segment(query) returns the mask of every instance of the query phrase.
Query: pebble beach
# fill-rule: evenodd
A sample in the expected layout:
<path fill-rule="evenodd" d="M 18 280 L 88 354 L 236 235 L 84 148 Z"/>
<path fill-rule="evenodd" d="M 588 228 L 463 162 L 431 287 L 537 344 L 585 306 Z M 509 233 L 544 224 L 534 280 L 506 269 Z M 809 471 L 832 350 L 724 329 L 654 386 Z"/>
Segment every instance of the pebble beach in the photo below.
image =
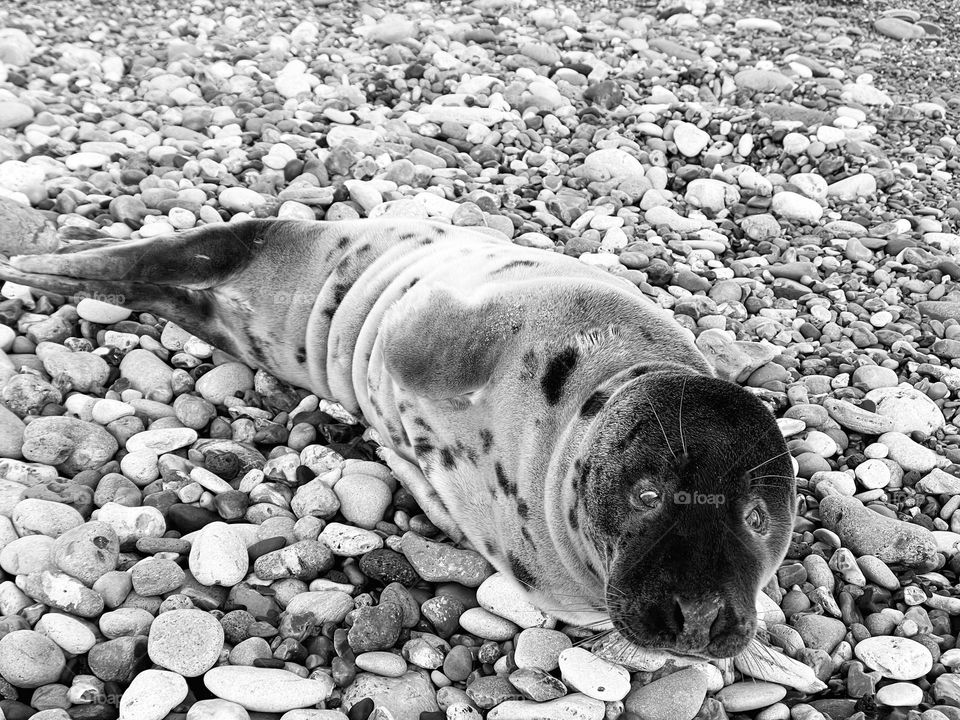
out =
<path fill-rule="evenodd" d="M 0 6 L 0 256 L 41 253 L 82 241 L 157 237 L 207 224 L 261 218 L 338 220 L 399 217 L 438 220 L 573 257 L 629 280 L 688 329 L 720 377 L 741 383 L 771 407 L 793 456 L 800 504 L 788 556 L 756 601 L 760 628 L 752 649 L 731 660 L 707 662 L 633 648 L 623 637 L 559 624 L 476 552 L 446 540 L 376 455 L 378 438 L 336 403 L 238 362 L 168 317 L 123 309 L 123 297 L 47 295 L 10 282 L 0 285 L 0 720 L 872 720 L 960 720 L 960 34 L 960 5 L 946 0 L 778 4 L 759 0 L 541 3 L 523 0 L 380 3 L 195 0 L 157 3 L 13 0 Z"/>

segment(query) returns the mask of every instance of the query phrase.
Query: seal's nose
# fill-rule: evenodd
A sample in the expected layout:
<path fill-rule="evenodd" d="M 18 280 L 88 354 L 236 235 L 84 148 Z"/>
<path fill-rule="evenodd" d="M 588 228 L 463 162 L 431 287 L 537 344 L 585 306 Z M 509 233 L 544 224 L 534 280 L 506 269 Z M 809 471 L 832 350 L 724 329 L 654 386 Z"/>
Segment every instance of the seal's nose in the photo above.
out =
<path fill-rule="evenodd" d="M 677 607 L 675 611 L 678 622 L 678 644 L 683 647 L 697 650 L 707 647 L 712 637 L 712 629 L 721 609 L 722 603 L 718 597 L 709 597 L 693 599 L 675 597 L 674 601 Z"/>

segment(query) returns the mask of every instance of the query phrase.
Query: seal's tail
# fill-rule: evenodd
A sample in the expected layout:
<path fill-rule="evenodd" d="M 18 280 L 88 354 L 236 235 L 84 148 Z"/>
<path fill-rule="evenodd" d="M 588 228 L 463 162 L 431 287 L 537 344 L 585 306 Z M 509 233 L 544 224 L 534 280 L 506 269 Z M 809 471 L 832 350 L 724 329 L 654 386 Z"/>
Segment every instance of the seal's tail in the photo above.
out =
<path fill-rule="evenodd" d="M 238 351 L 222 323 L 218 305 L 223 300 L 214 290 L 252 263 L 266 242 L 265 221 L 246 221 L 217 227 L 216 232 L 210 232 L 209 226 L 181 234 L 129 241 L 95 240 L 68 245 L 53 253 L 15 256 L 7 260 L 0 257 L 0 279 L 63 295 L 75 302 L 84 297 L 91 297 L 136 310 L 147 310 L 175 321 L 189 331 L 236 355 Z"/>

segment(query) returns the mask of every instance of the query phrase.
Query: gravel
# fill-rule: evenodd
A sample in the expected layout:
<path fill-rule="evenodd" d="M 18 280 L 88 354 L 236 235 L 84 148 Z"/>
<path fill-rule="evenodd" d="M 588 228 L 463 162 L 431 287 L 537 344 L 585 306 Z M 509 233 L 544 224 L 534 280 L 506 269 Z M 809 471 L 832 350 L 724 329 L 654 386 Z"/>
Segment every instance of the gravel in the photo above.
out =
<path fill-rule="evenodd" d="M 925 711 L 924 720 L 960 717 L 960 590 L 960 287 L 959 7 L 950 0 L 777 5 L 752 1 L 661 0 L 658 5 L 544 4 L 522 0 L 364 5 L 338 2 L 71 3 L 52 1 L 0 7 L 0 254 L 43 252 L 74 240 L 152 237 L 205 224 L 257 217 L 320 219 L 409 216 L 484 227 L 524 245 L 570 255 L 629 279 L 691 331 L 720 376 L 744 383 L 776 412 L 797 467 L 800 510 L 788 556 L 758 602 L 761 642 L 732 662 L 681 664 L 558 624 L 477 554 L 446 542 L 377 458 L 363 427 L 336 405 L 233 361 L 168 318 L 118 309 L 123 297 L 49 297 L 7 282 L 0 290 L 0 708 L 6 718 L 381 720 L 526 719 L 871 718 L 888 709 Z"/>

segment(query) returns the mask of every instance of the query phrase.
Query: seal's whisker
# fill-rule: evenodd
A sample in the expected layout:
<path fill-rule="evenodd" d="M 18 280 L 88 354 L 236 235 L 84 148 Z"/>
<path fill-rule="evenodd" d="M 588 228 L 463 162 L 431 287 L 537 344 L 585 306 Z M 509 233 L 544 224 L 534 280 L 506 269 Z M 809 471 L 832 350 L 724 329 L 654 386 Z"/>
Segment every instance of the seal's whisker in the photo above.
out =
<path fill-rule="evenodd" d="M 668 450 L 673 457 L 675 462 L 679 462 L 679 461 L 669 442 L 669 440 L 655 407 L 648 397 L 647 402 L 653 412 L 655 418 L 663 436 Z"/>
<path fill-rule="evenodd" d="M 748 474 L 761 467 L 785 455 L 789 455 L 791 451 L 788 449 L 778 454 L 773 456 L 749 469 L 745 472 Z"/>
<path fill-rule="evenodd" d="M 571 645 L 574 647 L 578 647 L 590 643 L 595 643 L 613 634 L 616 630 L 612 628 L 579 640 Z"/>
<path fill-rule="evenodd" d="M 683 404 L 686 383 L 688 376 L 684 375 L 679 404 L 678 419 L 678 424 L 683 454 L 685 458 L 688 454 L 683 429 L 683 422 L 682 418 Z"/>
<path fill-rule="evenodd" d="M 780 478 L 794 481 L 795 477 L 791 476 L 775 474 L 766 474 L 752 479 L 754 481 L 775 478 Z"/>

